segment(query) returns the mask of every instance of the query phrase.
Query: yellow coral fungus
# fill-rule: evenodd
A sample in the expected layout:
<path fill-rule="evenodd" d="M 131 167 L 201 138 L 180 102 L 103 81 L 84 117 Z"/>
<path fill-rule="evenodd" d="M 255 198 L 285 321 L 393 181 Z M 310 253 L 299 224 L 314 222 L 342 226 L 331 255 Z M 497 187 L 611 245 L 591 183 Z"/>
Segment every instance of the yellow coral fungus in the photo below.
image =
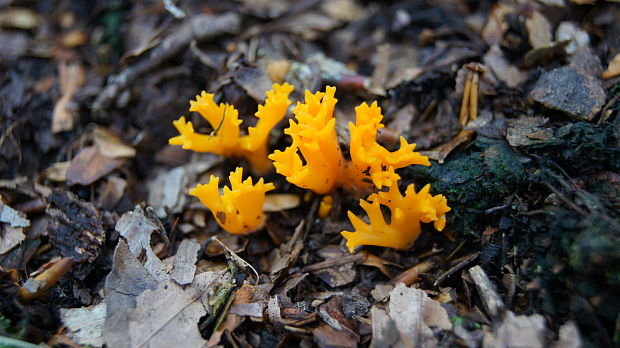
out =
<path fill-rule="evenodd" d="M 383 117 L 377 103 L 373 102 L 369 107 L 365 102 L 355 108 L 356 114 L 356 124 L 349 122 L 350 134 L 350 147 L 351 161 L 348 165 L 349 178 L 359 181 L 359 173 L 365 173 L 379 190 L 384 186 L 388 186 L 400 178 L 392 170 L 415 164 L 430 166 L 429 158 L 414 151 L 416 144 L 409 144 L 401 135 L 399 149 L 392 153 L 376 142 L 377 131 L 385 126 L 381 122 Z M 353 184 L 360 186 L 359 182 Z M 354 168 L 353 173 L 349 168 Z"/>
<path fill-rule="evenodd" d="M 234 234 L 247 234 L 253 232 L 262 227 L 265 217 L 262 211 L 265 200 L 265 193 L 276 188 L 272 183 L 264 183 L 262 178 L 257 181 L 256 185 L 252 185 L 252 179 L 248 178 L 242 182 L 242 177 L 243 169 L 239 166 L 235 171 L 230 173 L 230 187 L 224 187 L 222 195 L 220 195 L 219 188 L 219 178 L 212 175 L 207 185 L 198 185 L 189 191 L 190 195 L 198 197 L 203 204 L 209 208 L 219 225 L 228 232 Z"/>
<path fill-rule="evenodd" d="M 267 172 L 271 164 L 267 157 L 268 136 L 271 130 L 285 115 L 287 109 L 291 102 L 288 98 L 294 87 L 285 83 L 281 85 L 275 83 L 272 90 L 267 92 L 267 98 L 264 105 L 259 105 L 258 110 L 255 115 L 258 119 L 255 127 L 248 127 L 248 135 L 240 136 L 240 125 L 242 121 L 238 119 L 238 111 L 231 105 L 222 103 L 218 105 L 213 101 L 213 95 L 204 91 L 196 97 L 196 101 L 190 101 L 190 111 L 196 111 L 208 122 L 214 130 L 211 134 L 205 134 L 195 133 L 192 122 L 187 122 L 183 116 L 173 123 L 181 135 L 172 138 L 168 141 L 172 145 L 182 145 L 184 149 L 188 149 L 199 152 L 208 152 L 227 157 L 245 157 L 254 169 L 261 173 Z"/>
<path fill-rule="evenodd" d="M 428 158 L 414 151 L 415 144 L 409 144 L 401 137 L 401 147 L 392 153 L 376 142 L 377 131 L 383 127 L 381 110 L 374 101 L 370 106 L 364 102 L 356 108 L 356 124 L 350 123 L 350 163 L 344 160 L 338 143 L 333 114 L 335 105 L 337 101 L 334 97 L 335 87 L 327 87 L 325 92 L 310 93 L 306 90 L 305 103 L 299 102 L 293 110 L 297 122 L 290 120 L 290 126 L 284 132 L 292 137 L 292 144 L 283 151 L 276 151 L 268 157 L 273 160 L 277 172 L 285 176 L 288 181 L 300 187 L 310 189 L 319 194 L 331 192 L 335 187 L 342 186 L 351 191 L 364 191 L 375 186 L 379 189 L 388 185 L 400 177 L 393 170 L 413 164 L 429 165 Z"/>
<path fill-rule="evenodd" d="M 451 210 L 448 206 L 446 198 L 442 195 L 433 196 L 429 193 L 430 185 L 425 186 L 416 194 L 413 183 L 408 186 L 403 197 L 395 180 L 389 186 L 389 191 L 374 193 L 368 197 L 368 201 L 360 200 L 360 205 L 367 213 L 369 220 L 368 224 L 350 211 L 348 213 L 349 218 L 355 229 L 354 232 L 344 231 L 340 233 L 347 241 L 346 245 L 352 254 L 358 245 L 371 245 L 403 249 L 409 247 L 417 238 L 420 233 L 421 222 L 426 223 L 433 222 L 436 229 L 440 231 L 445 227 L 445 213 Z M 390 209 L 389 223 L 381 212 L 381 205 Z"/>
<path fill-rule="evenodd" d="M 304 103 L 299 102 L 293 110 L 297 122 L 290 120 L 289 127 L 284 132 L 292 137 L 292 144 L 283 151 L 277 150 L 268 157 L 273 160 L 277 172 L 285 176 L 288 181 L 302 188 L 310 189 L 319 194 L 327 193 L 337 186 L 342 176 L 343 164 L 343 159 L 337 139 L 335 128 L 335 121 L 333 117 L 334 107 L 337 101 L 334 97 L 336 87 L 327 87 L 326 92 L 318 92 L 313 94 L 306 90 Z M 306 163 L 304 164 L 301 155 Z"/>

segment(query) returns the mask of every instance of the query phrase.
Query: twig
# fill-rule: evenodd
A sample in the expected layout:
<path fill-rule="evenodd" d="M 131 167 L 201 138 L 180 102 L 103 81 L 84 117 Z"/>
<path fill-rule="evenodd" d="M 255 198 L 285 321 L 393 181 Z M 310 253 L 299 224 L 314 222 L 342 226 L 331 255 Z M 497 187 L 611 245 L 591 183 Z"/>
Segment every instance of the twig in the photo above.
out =
<path fill-rule="evenodd" d="M 241 19 L 239 15 L 234 13 L 227 13 L 219 15 L 209 15 L 203 14 L 195 16 L 184 22 L 178 29 L 173 31 L 164 39 L 160 45 L 150 51 L 150 53 L 136 64 L 128 67 L 115 76 L 111 78 L 107 85 L 93 103 L 93 109 L 97 111 L 101 111 L 109 108 L 112 103 L 120 93 L 139 77 L 153 70 L 167 60 L 177 55 L 182 51 L 187 48 L 192 40 L 202 41 L 214 38 L 229 33 L 235 33 L 239 31 Z"/>

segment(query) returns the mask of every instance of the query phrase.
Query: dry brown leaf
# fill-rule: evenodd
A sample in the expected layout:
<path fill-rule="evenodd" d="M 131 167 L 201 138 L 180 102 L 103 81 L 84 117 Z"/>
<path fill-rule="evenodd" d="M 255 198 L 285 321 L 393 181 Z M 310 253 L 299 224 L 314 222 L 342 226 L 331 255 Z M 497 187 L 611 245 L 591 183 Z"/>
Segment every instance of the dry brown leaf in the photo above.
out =
<path fill-rule="evenodd" d="M 70 103 L 74 94 L 76 93 L 78 88 L 83 84 L 85 71 L 79 63 L 72 63 L 68 64 L 63 62 L 59 64 L 59 74 L 60 88 L 63 94 L 54 107 L 52 119 L 52 129 L 53 133 L 57 133 L 73 129 L 75 107 L 71 107 Z"/>
<path fill-rule="evenodd" d="M 106 210 L 114 210 L 114 208 L 123 196 L 125 190 L 127 186 L 127 181 L 119 177 L 114 176 L 110 176 L 107 181 L 99 197 L 98 202 L 98 206 Z"/>
<path fill-rule="evenodd" d="M 511 13 L 516 13 L 516 8 L 512 5 L 505 3 L 501 2 L 496 4 L 495 4 L 488 17 L 487 23 L 482 32 L 482 37 L 488 45 L 492 45 L 499 42 L 502 38 L 505 32 L 509 27 L 505 20 L 505 16 Z"/>
<path fill-rule="evenodd" d="M 475 134 L 475 131 L 469 130 L 462 130 L 454 137 L 448 142 L 432 150 L 420 152 L 425 155 L 434 160 L 436 160 L 440 163 L 443 163 L 445 159 L 450 153 L 460 145 L 468 142 L 472 140 Z"/>
<path fill-rule="evenodd" d="M 136 153 L 135 149 L 123 143 L 121 139 L 108 130 L 104 128 L 100 127 L 96 127 L 93 132 L 94 136 L 94 143 L 97 148 L 101 154 L 107 157 L 112 158 L 127 158 L 134 157 Z"/>
<path fill-rule="evenodd" d="M 620 75 L 620 53 L 619 53 L 614 56 L 613 60 L 609 63 L 608 68 L 603 72 L 602 77 L 604 79 L 609 79 L 617 76 Z"/>
<path fill-rule="evenodd" d="M 51 181 L 58 182 L 65 182 L 68 169 L 70 167 L 71 161 L 65 161 L 61 162 L 57 162 L 45 170 L 44 173 L 45 178 Z"/>
<path fill-rule="evenodd" d="M 0 27 L 6 28 L 10 28 L 26 30 L 32 30 L 37 28 L 39 24 L 40 19 L 37 13 L 29 9 L 13 7 L 8 7 L 10 8 L 5 8 L 0 11 Z"/>
<path fill-rule="evenodd" d="M 60 38 L 60 43 L 64 46 L 70 48 L 79 46 L 83 45 L 88 41 L 89 37 L 83 30 L 79 29 L 75 29 L 63 34 Z"/>
<path fill-rule="evenodd" d="M 289 209 L 296 208 L 300 203 L 301 199 L 299 195 L 282 193 L 277 193 L 273 194 L 267 194 L 265 200 L 263 207 L 263 212 L 278 212 Z"/>
<path fill-rule="evenodd" d="M 319 347 L 339 347 L 343 348 L 350 347 L 357 347 L 357 343 L 355 338 L 349 330 L 337 330 L 330 326 L 325 324 L 321 324 L 321 325 L 312 331 L 315 341 Z"/>
<path fill-rule="evenodd" d="M 211 168 L 222 161 L 222 157 L 211 154 L 200 154 L 197 162 L 173 168 L 168 171 L 161 171 L 148 185 L 149 193 L 147 202 L 156 210 L 158 216 L 162 218 L 166 217 L 168 213 L 180 213 L 184 208 L 188 200 L 188 192 L 190 188 L 195 182 L 199 174 Z"/>
<path fill-rule="evenodd" d="M 202 337 L 198 329 L 198 320 L 207 314 L 208 303 L 210 295 L 219 284 L 230 281 L 230 273 L 224 270 L 217 272 L 207 272 L 196 275 L 194 281 L 191 285 L 183 287 L 170 280 L 161 282 L 155 290 L 147 290 L 138 295 L 136 302 L 136 308 L 131 312 L 127 336 L 131 347 L 176 347 L 181 341 L 183 346 L 190 347 L 202 347 L 206 342 Z"/>
<path fill-rule="evenodd" d="M 545 16 L 538 11 L 534 11 L 531 16 L 527 18 L 525 23 L 529 36 L 529 41 L 533 49 L 550 46 L 551 42 L 551 25 Z"/>
<path fill-rule="evenodd" d="M 522 70 L 508 62 L 504 56 L 498 44 L 491 47 L 484 56 L 483 59 L 484 63 L 498 79 L 506 83 L 510 87 L 515 88 L 522 82 L 526 80 L 529 75 L 527 71 Z"/>
<path fill-rule="evenodd" d="M 76 184 L 85 185 L 89 185 L 100 179 L 106 175 L 119 168 L 125 163 L 124 160 L 110 158 L 101 154 L 97 148 L 93 146 L 89 146 L 82 149 L 72 160 L 66 172 L 66 177 L 68 184 L 72 185 Z"/>
<path fill-rule="evenodd" d="M 365 13 L 364 9 L 357 1 L 353 0 L 330 0 L 332 1 L 322 2 L 321 5 L 322 9 L 325 13 L 331 17 L 341 21 L 347 22 L 351 22 L 359 19 L 363 17 Z"/>

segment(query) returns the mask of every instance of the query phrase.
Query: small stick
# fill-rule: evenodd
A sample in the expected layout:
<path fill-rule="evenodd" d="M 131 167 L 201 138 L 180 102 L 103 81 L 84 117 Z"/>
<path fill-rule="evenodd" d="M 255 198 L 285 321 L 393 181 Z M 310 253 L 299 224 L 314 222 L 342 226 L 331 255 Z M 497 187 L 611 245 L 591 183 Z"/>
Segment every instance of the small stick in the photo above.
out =
<path fill-rule="evenodd" d="M 223 124 L 225 117 L 227 108 L 227 104 L 224 105 L 224 110 L 220 122 L 216 128 L 211 132 L 208 139 L 211 139 L 212 137 L 217 135 Z"/>

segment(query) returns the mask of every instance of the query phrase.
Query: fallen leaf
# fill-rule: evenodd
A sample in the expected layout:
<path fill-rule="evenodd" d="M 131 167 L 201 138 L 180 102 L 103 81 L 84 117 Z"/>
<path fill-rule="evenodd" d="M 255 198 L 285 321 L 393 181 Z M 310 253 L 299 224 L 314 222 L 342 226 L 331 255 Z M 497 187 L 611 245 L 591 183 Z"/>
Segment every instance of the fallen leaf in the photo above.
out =
<path fill-rule="evenodd" d="M 468 142 L 472 140 L 475 134 L 475 131 L 469 130 L 462 130 L 448 142 L 434 149 L 427 151 L 420 152 L 425 155 L 434 160 L 440 161 L 438 163 L 443 163 L 450 153 L 460 145 Z"/>
<path fill-rule="evenodd" d="M 315 341 L 319 347 L 340 347 L 344 348 L 349 347 L 358 347 L 354 336 L 352 336 L 350 331 L 346 330 L 337 330 L 330 326 L 325 324 L 320 324 L 316 329 L 312 330 L 313 336 Z"/>
<path fill-rule="evenodd" d="M 403 284 L 399 282 L 390 293 L 389 310 L 389 315 L 399 333 L 400 337 L 408 347 L 436 347 L 438 342 L 433 333 L 432 327 L 441 330 L 448 330 L 452 328 L 447 312 L 438 302 L 431 299 L 428 296 L 423 290 L 407 287 Z"/>
<path fill-rule="evenodd" d="M 106 317 L 103 329 L 103 338 L 107 346 L 128 348 L 132 346 L 126 336 L 129 328 L 129 320 L 132 309 L 136 307 L 137 301 L 137 296 L 147 289 L 156 289 L 158 283 L 131 252 L 127 244 L 120 238 L 114 252 L 112 269 L 106 278 L 104 290 L 106 297 Z"/>
<path fill-rule="evenodd" d="M 282 193 L 278 193 L 274 194 L 267 194 L 265 198 L 265 202 L 263 206 L 263 212 L 279 212 L 285 210 L 296 208 L 300 203 L 301 200 L 299 195 Z"/>
<path fill-rule="evenodd" d="M 300 238 L 303 231 L 304 222 L 302 221 L 295 229 L 294 234 L 288 242 L 284 243 L 278 248 L 273 250 L 270 256 L 271 261 L 269 270 L 270 274 L 270 279 L 274 282 L 281 277 L 285 270 L 291 266 L 296 262 L 303 247 L 303 242 Z"/>
<path fill-rule="evenodd" d="M 544 317 L 539 314 L 534 314 L 530 316 L 522 315 L 516 316 L 512 311 L 507 311 L 499 327 L 494 330 L 486 329 L 484 335 L 483 348 L 508 348 L 513 347 L 517 341 L 520 347 L 537 348 L 545 347 L 545 332 L 546 330 Z"/>
<path fill-rule="evenodd" d="M 501 50 L 499 44 L 495 44 L 487 51 L 483 58 L 484 63 L 498 79 L 506 83 L 510 88 L 515 88 L 529 77 L 529 73 L 520 69 L 514 65 L 510 64 Z"/>
<path fill-rule="evenodd" d="M 197 260 L 197 254 L 200 249 L 200 245 L 195 240 L 189 239 L 184 239 L 178 248 L 174 261 L 174 267 L 170 273 L 170 277 L 180 285 L 184 285 L 189 284 L 193 281 L 196 270 L 195 264 Z"/>
<path fill-rule="evenodd" d="M 370 348 L 374 348 L 391 347 L 398 342 L 399 334 L 393 321 L 385 311 L 374 305 L 371 310 L 372 326 L 372 340 L 370 344 Z"/>
<path fill-rule="evenodd" d="M 10 225 L 2 224 L 0 232 L 0 255 L 6 253 L 25 240 L 25 235 L 22 228 L 16 227 L 11 227 Z"/>
<path fill-rule="evenodd" d="M 134 157 L 136 153 L 135 149 L 123 143 L 121 139 L 106 129 L 101 127 L 96 127 L 93 132 L 94 144 L 102 155 L 107 157 L 116 159 L 119 158 L 127 158 Z"/>
<path fill-rule="evenodd" d="M 103 188 L 98 200 L 98 206 L 105 210 L 113 210 L 119 201 L 123 196 L 127 185 L 127 181 L 119 177 L 114 176 L 110 176 L 107 180 L 106 184 Z"/>
<path fill-rule="evenodd" d="M 105 301 L 96 305 L 78 308 L 60 308 L 60 317 L 63 323 L 68 329 L 68 336 L 80 345 L 99 347 L 103 346 L 103 338 L 102 333 L 106 315 L 106 304 Z"/>
<path fill-rule="evenodd" d="M 30 227 L 30 222 L 24 213 L 20 212 L 5 204 L 0 200 L 0 222 L 9 224 L 12 227 Z"/>
<path fill-rule="evenodd" d="M 124 164 L 124 160 L 119 159 L 115 159 L 102 155 L 97 148 L 93 146 L 89 146 L 82 149 L 72 160 L 66 172 L 66 178 L 69 185 L 79 184 L 82 185 L 89 185 L 100 179 L 106 175 L 119 168 Z"/>
<path fill-rule="evenodd" d="M 55 104 L 52 117 L 52 132 L 57 133 L 73 129 L 74 118 L 74 114 L 77 110 L 76 107 L 70 106 L 72 98 L 84 81 L 84 70 L 79 63 L 72 63 L 68 64 L 63 62 L 59 64 L 59 72 L 60 88 L 63 94 L 59 100 Z"/>
<path fill-rule="evenodd" d="M 234 79 L 248 94 L 251 97 L 258 103 L 264 103 L 266 92 L 272 89 L 272 82 L 263 68 L 243 67 L 234 72 Z"/>
<path fill-rule="evenodd" d="M 617 76 L 620 75 L 620 53 L 619 53 L 614 56 L 613 60 L 609 63 L 608 68 L 603 72 L 602 77 L 604 79 L 609 79 Z"/>
<path fill-rule="evenodd" d="M 40 19 L 36 12 L 29 9 L 24 8 L 12 7 L 7 8 L 3 8 L 0 12 L 0 27 L 27 30 L 32 30 L 37 28 L 39 24 Z"/>
<path fill-rule="evenodd" d="M 70 48 L 79 46 L 83 45 L 88 41 L 89 37 L 83 30 L 79 29 L 75 29 L 63 34 L 60 38 L 60 44 L 66 47 Z"/>
<path fill-rule="evenodd" d="M 533 49 L 549 46 L 551 42 L 551 25 L 545 16 L 537 11 L 535 11 L 526 19 L 525 23 L 529 36 L 529 41 Z"/>
<path fill-rule="evenodd" d="M 160 235 L 165 235 L 163 226 L 149 207 L 146 214 L 140 205 L 137 205 L 132 212 L 128 212 L 122 215 L 114 229 L 127 239 L 130 251 L 136 256 L 140 256 L 143 251 L 146 253 L 146 260 L 145 267 L 154 279 L 160 282 L 170 279 L 166 267 L 160 259 L 154 253 L 150 245 L 152 233 L 157 231 Z"/>
<path fill-rule="evenodd" d="M 355 280 L 357 273 L 352 262 L 347 264 L 339 265 L 333 267 L 321 269 L 313 272 L 312 273 L 322 280 L 328 285 L 333 288 L 338 287 L 349 284 Z"/>
<path fill-rule="evenodd" d="M 136 307 L 131 313 L 127 335 L 131 347 L 172 347 L 177 346 L 181 340 L 184 347 L 202 347 L 206 342 L 202 337 L 198 329 L 198 320 L 207 314 L 208 303 L 210 295 L 219 284 L 230 281 L 230 273 L 226 270 L 216 272 L 206 272 L 196 275 L 192 284 L 186 287 L 182 287 L 170 280 L 161 282 L 155 290 L 146 290 L 137 296 Z"/>
<path fill-rule="evenodd" d="M 331 17 L 341 21 L 348 22 L 355 21 L 362 18 L 365 14 L 364 7 L 362 6 L 354 0 L 334 0 L 330 1 L 321 3 L 321 7 L 324 12 Z"/>
<path fill-rule="evenodd" d="M 67 172 L 71 164 L 71 161 L 65 161 L 61 162 L 58 162 L 49 167 L 44 171 L 44 175 L 46 179 L 55 182 L 65 182 L 67 178 Z"/>
<path fill-rule="evenodd" d="M 176 167 L 168 171 L 160 172 L 148 185 L 149 191 L 148 202 L 155 210 L 158 216 L 162 218 L 166 217 L 168 213 L 180 213 L 183 209 L 188 201 L 188 195 L 187 193 L 196 180 L 197 176 L 211 168 L 222 161 L 222 157 L 211 154 L 205 154 L 199 157 L 199 161 L 182 166 Z"/>

